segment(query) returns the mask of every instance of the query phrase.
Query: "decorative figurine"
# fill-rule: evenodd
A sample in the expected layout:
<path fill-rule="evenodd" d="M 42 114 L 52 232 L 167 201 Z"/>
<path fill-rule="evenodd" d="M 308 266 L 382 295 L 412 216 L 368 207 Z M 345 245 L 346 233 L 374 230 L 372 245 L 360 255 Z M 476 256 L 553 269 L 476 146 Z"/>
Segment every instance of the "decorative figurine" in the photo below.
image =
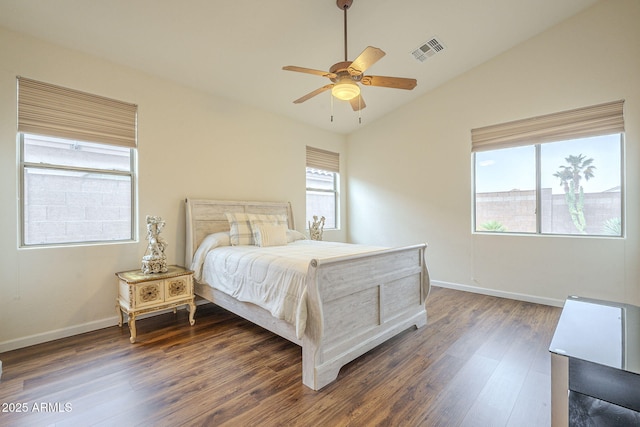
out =
<path fill-rule="evenodd" d="M 321 241 L 323 236 L 323 231 L 325 222 L 325 218 L 323 215 L 318 221 L 318 216 L 314 215 L 312 224 L 309 220 L 309 226 L 310 238 L 313 240 Z"/>
<path fill-rule="evenodd" d="M 163 273 L 168 271 L 166 257 L 164 250 L 168 245 L 165 240 L 161 237 L 159 235 L 166 223 L 160 218 L 162 217 L 146 215 L 147 229 L 147 236 L 146 238 L 149 242 L 146 252 L 142 259 L 142 267 L 141 269 L 144 274 L 157 273 Z"/>

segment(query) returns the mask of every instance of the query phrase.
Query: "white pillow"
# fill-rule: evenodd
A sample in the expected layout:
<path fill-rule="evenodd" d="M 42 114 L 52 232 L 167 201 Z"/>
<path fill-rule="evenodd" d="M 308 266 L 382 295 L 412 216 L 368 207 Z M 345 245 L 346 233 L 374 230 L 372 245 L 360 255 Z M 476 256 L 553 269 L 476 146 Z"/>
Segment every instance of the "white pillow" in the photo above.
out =
<path fill-rule="evenodd" d="M 278 246 L 287 245 L 287 227 L 284 225 L 262 224 L 253 226 L 255 244 L 261 247 Z"/>
<path fill-rule="evenodd" d="M 230 234 L 227 232 L 220 232 L 207 235 L 203 240 L 195 253 L 191 264 L 191 268 L 194 272 L 194 278 L 197 280 L 201 280 L 203 264 L 207 254 L 212 249 L 222 246 L 230 246 Z"/>
<path fill-rule="evenodd" d="M 305 240 L 308 238 L 304 234 L 296 230 L 293 230 L 289 229 L 288 231 L 287 229 L 287 239 L 288 243 L 291 243 L 298 240 Z"/>

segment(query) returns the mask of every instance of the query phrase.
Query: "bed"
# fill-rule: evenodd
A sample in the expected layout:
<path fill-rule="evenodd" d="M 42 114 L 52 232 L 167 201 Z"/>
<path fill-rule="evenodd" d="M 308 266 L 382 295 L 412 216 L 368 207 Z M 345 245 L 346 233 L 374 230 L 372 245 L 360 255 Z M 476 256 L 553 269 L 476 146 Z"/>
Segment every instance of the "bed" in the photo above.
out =
<path fill-rule="evenodd" d="M 303 307 L 306 312 L 303 326 L 275 316 L 268 310 L 250 302 L 242 301 L 208 284 L 204 278 L 195 279 L 195 294 L 264 328 L 302 347 L 302 383 L 313 390 L 319 390 L 336 379 L 341 367 L 406 329 L 427 325 L 427 315 L 425 302 L 430 290 L 430 282 L 425 260 L 426 243 L 397 248 L 366 248 L 365 252 L 311 259 L 305 265 Z M 186 199 L 186 247 L 185 266 L 191 266 L 203 242 L 211 236 L 229 232 L 230 224 L 227 214 L 275 215 L 286 218 L 287 229 L 295 230 L 291 204 L 286 202 L 227 201 Z M 307 246 L 311 242 L 301 242 Z"/>

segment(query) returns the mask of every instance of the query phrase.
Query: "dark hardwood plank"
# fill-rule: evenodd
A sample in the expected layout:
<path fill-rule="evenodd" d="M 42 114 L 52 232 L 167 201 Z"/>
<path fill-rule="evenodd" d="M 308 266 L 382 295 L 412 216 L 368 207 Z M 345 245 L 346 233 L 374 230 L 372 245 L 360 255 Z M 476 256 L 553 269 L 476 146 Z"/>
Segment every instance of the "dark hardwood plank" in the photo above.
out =
<path fill-rule="evenodd" d="M 188 312 L 169 313 L 138 321 L 138 342 L 130 345 L 128 329 L 117 326 L 1 354 L 4 370 L 0 385 L 0 404 L 26 404 L 27 413 L 0 412 L 0 426 L 45 425 L 277 425 L 321 426 L 350 425 L 456 426 L 460 425 L 541 426 L 550 425 L 549 343 L 560 313 L 557 308 L 434 287 L 427 301 L 429 317 L 426 328 L 409 329 L 343 367 L 337 381 L 316 393 L 301 384 L 301 348 L 211 304 L 199 306 L 194 327 L 188 326 Z M 33 412 L 44 404 L 45 411 Z"/>

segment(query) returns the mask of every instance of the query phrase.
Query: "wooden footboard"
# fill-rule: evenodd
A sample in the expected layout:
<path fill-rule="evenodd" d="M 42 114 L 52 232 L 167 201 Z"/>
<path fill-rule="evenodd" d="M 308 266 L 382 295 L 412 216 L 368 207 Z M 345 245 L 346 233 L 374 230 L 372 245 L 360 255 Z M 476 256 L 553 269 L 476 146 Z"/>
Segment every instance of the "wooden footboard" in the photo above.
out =
<path fill-rule="evenodd" d="M 303 383 L 314 390 L 318 390 L 336 379 L 341 367 L 390 338 L 412 326 L 420 327 L 425 325 L 427 321 L 425 302 L 430 289 L 430 283 L 424 257 L 426 245 L 422 244 L 413 246 L 386 250 L 368 254 L 335 258 L 328 260 L 313 260 L 309 268 L 307 277 L 308 297 L 308 319 L 303 344 Z"/>

